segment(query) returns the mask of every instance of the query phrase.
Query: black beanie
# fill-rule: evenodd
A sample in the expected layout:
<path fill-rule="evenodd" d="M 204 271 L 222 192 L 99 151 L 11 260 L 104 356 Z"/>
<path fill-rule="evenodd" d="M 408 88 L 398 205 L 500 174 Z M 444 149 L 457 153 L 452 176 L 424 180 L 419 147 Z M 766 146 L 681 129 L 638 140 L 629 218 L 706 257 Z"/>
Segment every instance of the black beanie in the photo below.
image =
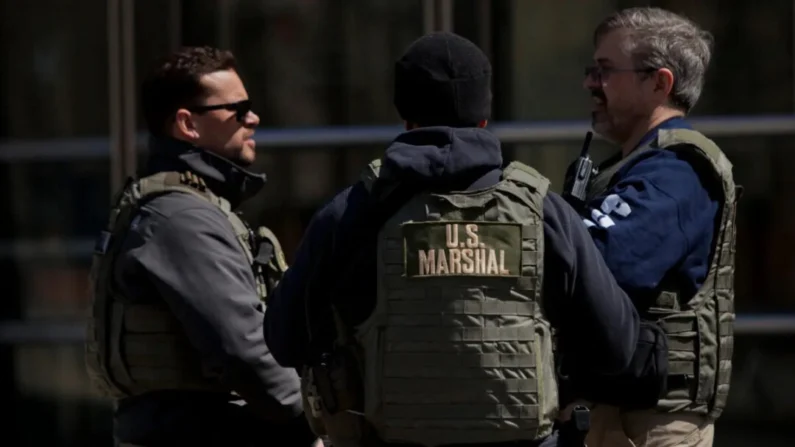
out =
<path fill-rule="evenodd" d="M 468 127 L 490 118 L 492 97 L 491 88 L 491 65 L 485 54 L 472 42 L 458 35 L 448 32 L 436 32 L 424 36 L 413 42 L 395 65 L 394 103 L 400 116 L 406 121 L 423 126 L 437 126 Z"/>

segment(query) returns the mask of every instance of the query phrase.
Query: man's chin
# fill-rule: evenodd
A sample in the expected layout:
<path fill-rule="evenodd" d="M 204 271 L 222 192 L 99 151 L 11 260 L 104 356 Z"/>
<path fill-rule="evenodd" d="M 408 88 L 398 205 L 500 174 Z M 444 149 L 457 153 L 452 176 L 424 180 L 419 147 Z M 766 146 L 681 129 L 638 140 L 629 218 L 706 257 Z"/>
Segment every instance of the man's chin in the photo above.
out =
<path fill-rule="evenodd" d="M 615 142 L 614 134 L 612 126 L 608 123 L 600 120 L 592 119 L 591 127 L 594 132 L 606 140 L 611 142 Z"/>
<path fill-rule="evenodd" d="M 250 167 L 254 164 L 255 160 L 255 158 L 251 157 L 251 158 L 243 156 L 241 156 L 234 160 L 236 164 L 242 167 L 246 168 Z"/>
<path fill-rule="evenodd" d="M 255 163 L 256 159 L 256 151 L 252 148 L 244 148 L 237 158 L 237 162 L 240 166 L 245 167 L 250 167 Z"/>

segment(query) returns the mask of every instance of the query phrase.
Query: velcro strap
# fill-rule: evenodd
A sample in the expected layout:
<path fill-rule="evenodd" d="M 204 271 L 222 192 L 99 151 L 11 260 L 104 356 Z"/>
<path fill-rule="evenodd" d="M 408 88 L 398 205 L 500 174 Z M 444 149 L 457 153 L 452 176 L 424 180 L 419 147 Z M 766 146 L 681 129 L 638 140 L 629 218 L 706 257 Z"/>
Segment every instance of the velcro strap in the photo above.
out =
<path fill-rule="evenodd" d="M 732 274 L 728 272 L 723 273 L 719 272 L 716 279 L 715 283 L 717 289 L 727 290 L 732 288 L 734 282 L 734 278 Z"/>
<path fill-rule="evenodd" d="M 474 405 L 436 404 L 410 405 L 390 404 L 383 407 L 384 419 L 433 419 L 442 421 L 446 419 L 475 420 L 493 420 L 538 419 L 538 405 L 522 405 L 490 404 Z"/>
<path fill-rule="evenodd" d="M 669 351 L 676 351 L 695 352 L 695 341 L 693 340 L 686 341 L 678 340 L 670 337 L 667 341 Z"/>
<path fill-rule="evenodd" d="M 727 339 L 721 342 L 719 353 L 719 359 L 724 360 L 730 360 L 733 354 L 733 343 L 730 342 L 731 339 Z"/>
<path fill-rule="evenodd" d="M 674 334 L 690 332 L 695 332 L 695 323 L 693 320 L 687 321 L 661 320 L 658 323 L 664 331 L 668 334 Z"/>
<path fill-rule="evenodd" d="M 386 339 L 387 343 L 406 341 L 431 341 L 440 339 L 455 342 L 465 342 L 469 341 L 478 342 L 499 341 L 503 342 L 512 341 L 534 341 L 534 328 L 531 323 L 523 326 L 511 327 L 475 327 L 453 328 L 431 327 L 404 327 L 388 328 L 386 332 Z"/>
<path fill-rule="evenodd" d="M 689 375 L 693 376 L 695 373 L 695 369 L 693 361 L 669 361 L 669 375 Z"/>
<path fill-rule="evenodd" d="M 490 298 L 480 300 L 463 300 L 451 302 L 446 302 L 438 300 L 400 300 L 390 301 L 390 315 L 428 315 L 439 317 L 440 313 L 470 315 L 507 315 L 530 316 L 534 315 L 536 310 L 536 303 L 532 301 L 503 301 Z"/>

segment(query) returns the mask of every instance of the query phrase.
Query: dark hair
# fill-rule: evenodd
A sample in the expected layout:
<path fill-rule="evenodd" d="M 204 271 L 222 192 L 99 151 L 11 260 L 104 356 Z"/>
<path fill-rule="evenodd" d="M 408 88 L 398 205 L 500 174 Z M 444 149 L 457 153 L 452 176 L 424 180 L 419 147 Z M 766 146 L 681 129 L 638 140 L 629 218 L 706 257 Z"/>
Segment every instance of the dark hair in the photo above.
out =
<path fill-rule="evenodd" d="M 206 93 L 200 82 L 201 76 L 218 71 L 236 69 L 236 61 L 234 56 L 231 52 L 207 46 L 203 47 L 185 47 L 165 57 L 148 76 L 142 84 L 141 99 L 143 114 L 149 131 L 152 135 L 161 136 L 165 134 L 167 125 L 171 123 L 178 108 L 191 106 Z"/>

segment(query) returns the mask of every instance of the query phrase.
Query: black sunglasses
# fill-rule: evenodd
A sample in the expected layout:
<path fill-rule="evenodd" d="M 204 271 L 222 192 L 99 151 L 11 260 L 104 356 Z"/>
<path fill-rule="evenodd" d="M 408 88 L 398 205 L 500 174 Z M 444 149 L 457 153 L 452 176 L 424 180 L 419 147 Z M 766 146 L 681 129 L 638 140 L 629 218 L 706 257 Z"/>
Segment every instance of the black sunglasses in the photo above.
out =
<path fill-rule="evenodd" d="M 248 99 L 237 102 L 213 105 L 193 106 L 186 109 L 194 113 L 203 113 L 214 110 L 219 110 L 223 109 L 235 112 L 237 122 L 243 123 L 248 114 L 252 109 L 252 100 Z"/>

